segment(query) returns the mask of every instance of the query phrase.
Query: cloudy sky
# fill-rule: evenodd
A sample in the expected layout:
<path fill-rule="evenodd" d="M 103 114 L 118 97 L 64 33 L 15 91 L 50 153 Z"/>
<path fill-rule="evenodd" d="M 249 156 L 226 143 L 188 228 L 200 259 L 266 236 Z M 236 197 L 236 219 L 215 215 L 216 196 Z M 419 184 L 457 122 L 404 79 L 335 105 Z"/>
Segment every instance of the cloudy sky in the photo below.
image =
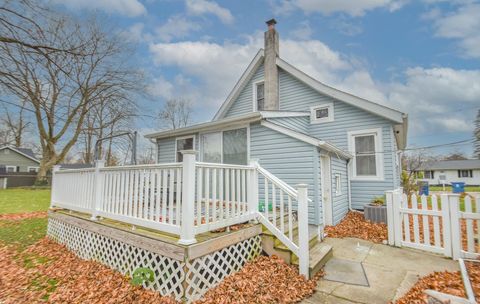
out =
<path fill-rule="evenodd" d="M 157 113 L 165 100 L 174 97 L 190 98 L 195 106 L 195 121 L 199 122 L 211 119 L 259 48 L 263 47 L 263 32 L 266 28 L 264 21 L 274 17 L 278 20 L 277 29 L 280 34 L 280 54 L 286 60 L 322 82 L 373 101 L 397 108 L 409 114 L 409 147 L 415 147 L 439 144 L 472 138 L 474 116 L 480 107 L 480 5 L 479 1 L 405 0 L 251 0 L 235 1 L 191 0 L 52 0 L 58 5 L 81 16 L 94 10 L 116 27 L 123 37 L 136 45 L 136 55 L 132 60 L 145 71 L 154 100 L 142 100 L 143 112 Z M 157 129 L 158 122 L 143 120 L 137 123 L 140 130 Z M 470 154 L 473 148 L 468 144 L 449 148 Z"/>

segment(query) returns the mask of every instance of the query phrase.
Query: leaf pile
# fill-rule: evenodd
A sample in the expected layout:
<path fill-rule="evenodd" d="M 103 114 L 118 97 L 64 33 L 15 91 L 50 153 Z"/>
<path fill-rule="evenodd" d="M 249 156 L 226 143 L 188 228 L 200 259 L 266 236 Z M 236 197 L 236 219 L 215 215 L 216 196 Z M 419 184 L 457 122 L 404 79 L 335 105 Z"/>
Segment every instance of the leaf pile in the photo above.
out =
<path fill-rule="evenodd" d="M 47 217 L 47 211 L 35 211 L 37 212 L 18 213 L 4 214 L 0 214 L 0 220 L 20 220 L 34 218 L 42 218 Z"/>
<path fill-rule="evenodd" d="M 316 286 L 316 280 L 324 274 L 321 271 L 314 279 L 306 280 L 304 276 L 299 275 L 297 268 L 286 263 L 281 259 L 275 256 L 268 257 L 262 256 L 254 261 L 248 263 L 238 272 L 227 277 L 216 287 L 208 291 L 201 300 L 195 302 L 198 304 L 211 304 L 220 303 L 224 304 L 233 303 L 295 303 L 313 294 Z"/>
<path fill-rule="evenodd" d="M 423 293 L 425 289 L 430 289 L 460 297 L 466 297 L 465 291 L 460 271 L 454 272 L 443 271 L 445 272 L 435 272 L 419 279 L 415 285 L 401 298 L 395 304 L 420 303 L 428 303 L 427 296 Z M 480 300 L 480 263 L 465 262 L 469 274 L 471 283 L 477 302 Z"/>
<path fill-rule="evenodd" d="M 350 211 L 340 223 L 335 226 L 325 226 L 325 232 L 328 237 L 340 238 L 349 237 L 353 237 L 371 241 L 375 243 L 381 243 L 388 239 L 387 224 L 375 223 L 365 220 L 365 219 L 362 213 L 358 212 Z"/>
<path fill-rule="evenodd" d="M 158 293 L 131 285 L 128 278 L 96 262 L 83 260 L 77 257 L 66 248 L 44 237 L 18 256 L 12 248 L 6 247 L 0 248 L 0 298 L 2 303 L 127 303 L 176 303 L 172 299 L 163 297 Z M 24 262 L 29 258 L 29 263 Z"/>

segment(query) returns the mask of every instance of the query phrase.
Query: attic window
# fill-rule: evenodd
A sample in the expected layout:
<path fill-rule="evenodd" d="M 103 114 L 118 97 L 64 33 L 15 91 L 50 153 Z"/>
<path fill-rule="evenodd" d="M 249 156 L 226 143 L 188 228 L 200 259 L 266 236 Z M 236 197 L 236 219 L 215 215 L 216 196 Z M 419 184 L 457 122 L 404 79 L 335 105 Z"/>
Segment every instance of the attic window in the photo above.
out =
<path fill-rule="evenodd" d="M 264 82 L 262 81 L 263 82 L 258 82 L 254 84 L 254 94 L 255 98 L 254 99 L 256 111 L 263 111 L 265 108 L 265 103 L 264 86 Z"/>
<path fill-rule="evenodd" d="M 312 107 L 311 110 L 311 123 L 320 123 L 329 122 L 333 121 L 334 117 L 333 116 L 333 103 L 328 103 L 330 104 L 325 104 L 317 106 Z"/>

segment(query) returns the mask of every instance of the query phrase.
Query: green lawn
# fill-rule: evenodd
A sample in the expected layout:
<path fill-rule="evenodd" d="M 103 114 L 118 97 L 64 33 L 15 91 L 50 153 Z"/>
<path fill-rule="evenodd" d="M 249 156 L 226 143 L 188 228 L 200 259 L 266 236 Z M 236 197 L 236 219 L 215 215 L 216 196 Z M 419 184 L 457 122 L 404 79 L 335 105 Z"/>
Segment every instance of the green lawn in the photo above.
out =
<path fill-rule="evenodd" d="M 48 210 L 50 203 L 50 189 L 28 189 L 19 188 L 13 189 L 0 190 L 0 214 L 13 213 L 19 213 L 39 211 L 44 211 Z"/>
<path fill-rule="evenodd" d="M 468 192 L 480 192 L 480 186 L 465 186 L 465 191 Z M 443 187 L 441 186 L 430 186 L 430 191 L 443 191 Z M 450 184 L 445 186 L 445 191 L 450 192 L 452 191 Z"/>
<path fill-rule="evenodd" d="M 23 251 L 27 247 L 33 244 L 40 239 L 46 235 L 47 218 L 32 218 L 18 221 L 0 220 L 0 243 L 11 245 L 15 246 L 19 251 Z"/>

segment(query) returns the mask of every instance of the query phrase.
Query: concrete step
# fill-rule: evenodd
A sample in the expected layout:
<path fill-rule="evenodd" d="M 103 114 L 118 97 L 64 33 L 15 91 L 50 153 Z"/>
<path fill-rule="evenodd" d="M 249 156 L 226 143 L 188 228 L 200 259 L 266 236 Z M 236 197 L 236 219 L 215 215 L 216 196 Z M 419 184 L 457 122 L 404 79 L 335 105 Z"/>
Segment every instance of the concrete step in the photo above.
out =
<path fill-rule="evenodd" d="M 309 270 L 310 278 L 312 278 L 316 273 L 320 271 L 325 264 L 333 257 L 333 251 L 332 246 L 323 242 L 319 242 L 310 250 L 309 265 Z M 298 266 L 298 258 L 292 254 L 291 263 Z"/>

